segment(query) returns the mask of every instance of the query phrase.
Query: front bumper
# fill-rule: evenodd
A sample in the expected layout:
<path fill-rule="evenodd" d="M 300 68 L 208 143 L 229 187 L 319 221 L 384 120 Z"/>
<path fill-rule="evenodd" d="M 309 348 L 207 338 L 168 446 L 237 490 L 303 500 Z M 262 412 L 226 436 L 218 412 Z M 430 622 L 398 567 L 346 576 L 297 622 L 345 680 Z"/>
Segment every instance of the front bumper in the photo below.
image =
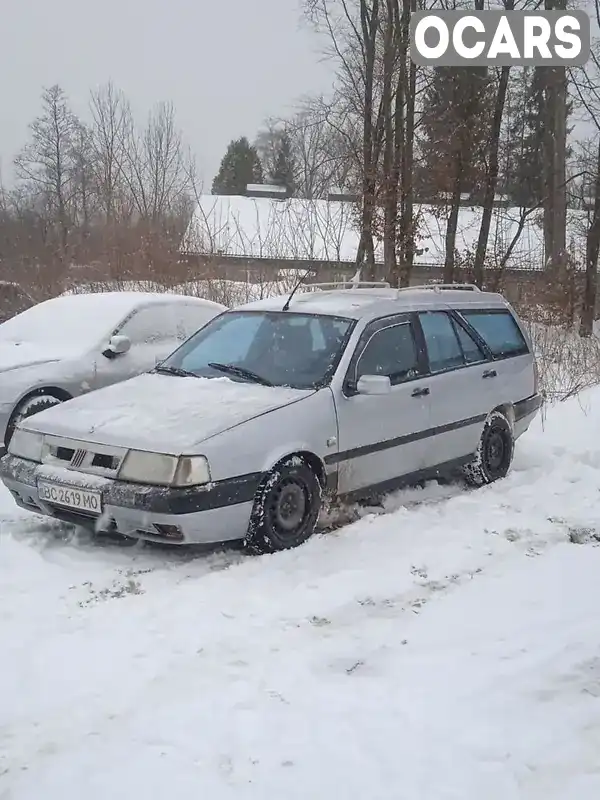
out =
<path fill-rule="evenodd" d="M 107 531 L 132 537 L 175 544 L 218 543 L 243 539 L 247 530 L 255 493 L 263 476 L 259 473 L 241 476 L 225 481 L 216 482 L 204 488 L 174 489 L 135 484 L 92 476 L 64 468 L 50 467 L 7 455 L 0 462 L 0 478 L 19 506 L 33 512 L 100 531 Z M 41 499 L 36 485 L 40 479 L 69 487 L 99 491 L 102 497 L 102 512 L 100 516 L 88 512 L 63 507 Z"/>

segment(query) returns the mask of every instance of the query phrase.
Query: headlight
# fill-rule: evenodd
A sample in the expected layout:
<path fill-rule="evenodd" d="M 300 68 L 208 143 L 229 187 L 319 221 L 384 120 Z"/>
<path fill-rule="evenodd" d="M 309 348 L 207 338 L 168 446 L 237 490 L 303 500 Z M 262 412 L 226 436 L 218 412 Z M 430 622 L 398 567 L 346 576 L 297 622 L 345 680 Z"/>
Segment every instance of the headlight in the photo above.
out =
<path fill-rule="evenodd" d="M 42 434 L 27 431 L 17 427 L 11 438 L 8 449 L 9 454 L 28 460 L 41 463 L 44 438 Z"/>
<path fill-rule="evenodd" d="M 179 458 L 174 480 L 174 485 L 179 487 L 204 485 L 210 483 L 211 479 L 208 461 L 204 456 L 186 456 Z"/>
<path fill-rule="evenodd" d="M 210 482 L 210 473 L 207 459 L 202 456 L 180 457 L 130 450 L 126 456 L 120 468 L 118 477 L 123 480 L 156 485 L 182 487 L 202 485 Z"/>

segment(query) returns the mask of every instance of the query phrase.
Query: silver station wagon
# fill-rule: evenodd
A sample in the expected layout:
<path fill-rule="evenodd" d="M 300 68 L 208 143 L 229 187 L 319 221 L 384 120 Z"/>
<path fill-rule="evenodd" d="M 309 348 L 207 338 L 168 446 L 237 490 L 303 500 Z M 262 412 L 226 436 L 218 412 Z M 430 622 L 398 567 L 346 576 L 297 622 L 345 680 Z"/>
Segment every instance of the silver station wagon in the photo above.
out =
<path fill-rule="evenodd" d="M 268 298 L 218 315 L 150 372 L 49 409 L 20 421 L 1 465 L 0 476 L 18 504 L 31 511 L 118 535 L 179 544 L 242 540 L 252 553 L 274 552 L 299 545 L 313 534 L 325 496 L 349 499 L 376 496 L 417 480 L 460 472 L 471 486 L 481 486 L 505 477 L 510 468 L 516 439 L 526 431 L 541 405 L 532 346 L 517 316 L 503 297 L 465 285 L 432 285 L 403 289 L 361 284 L 311 284 L 289 297 Z"/>

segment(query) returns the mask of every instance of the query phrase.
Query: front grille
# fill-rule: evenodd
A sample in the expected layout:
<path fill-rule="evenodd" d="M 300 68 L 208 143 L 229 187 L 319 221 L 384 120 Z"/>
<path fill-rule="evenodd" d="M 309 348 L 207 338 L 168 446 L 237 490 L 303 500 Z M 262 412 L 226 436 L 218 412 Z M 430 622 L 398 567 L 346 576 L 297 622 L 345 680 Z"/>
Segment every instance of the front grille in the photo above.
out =
<path fill-rule="evenodd" d="M 74 454 L 71 460 L 70 465 L 73 469 L 79 469 L 83 464 L 88 454 L 87 450 L 81 449 L 77 449 Z"/>
<path fill-rule="evenodd" d="M 119 465 L 120 461 L 117 457 L 102 453 L 93 453 L 92 466 L 110 470 L 116 470 Z"/>
<path fill-rule="evenodd" d="M 119 469 L 127 450 L 126 448 L 111 447 L 102 445 L 94 445 L 70 440 L 49 435 L 45 437 L 46 451 L 42 461 L 46 464 L 60 466 L 83 473 L 87 473 L 109 478 L 116 478 Z"/>
<path fill-rule="evenodd" d="M 57 447 L 55 452 L 56 458 L 62 461 L 70 462 L 73 457 L 75 453 L 75 449 L 64 447 Z"/>

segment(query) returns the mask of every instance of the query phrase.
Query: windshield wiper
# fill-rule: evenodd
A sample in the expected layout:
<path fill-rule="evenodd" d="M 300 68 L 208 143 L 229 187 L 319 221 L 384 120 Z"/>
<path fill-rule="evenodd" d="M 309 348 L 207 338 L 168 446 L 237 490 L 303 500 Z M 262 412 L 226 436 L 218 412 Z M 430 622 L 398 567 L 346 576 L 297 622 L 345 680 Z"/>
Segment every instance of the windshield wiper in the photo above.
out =
<path fill-rule="evenodd" d="M 213 369 L 220 371 L 224 373 L 245 378 L 250 381 L 265 386 L 270 387 L 274 386 L 271 382 L 250 370 L 231 364 L 224 364 L 212 362 L 207 365 Z"/>
<path fill-rule="evenodd" d="M 169 366 L 158 366 L 154 368 L 153 372 L 160 374 L 172 375 L 179 377 L 192 377 L 196 378 L 199 376 L 197 374 L 179 367 Z"/>

